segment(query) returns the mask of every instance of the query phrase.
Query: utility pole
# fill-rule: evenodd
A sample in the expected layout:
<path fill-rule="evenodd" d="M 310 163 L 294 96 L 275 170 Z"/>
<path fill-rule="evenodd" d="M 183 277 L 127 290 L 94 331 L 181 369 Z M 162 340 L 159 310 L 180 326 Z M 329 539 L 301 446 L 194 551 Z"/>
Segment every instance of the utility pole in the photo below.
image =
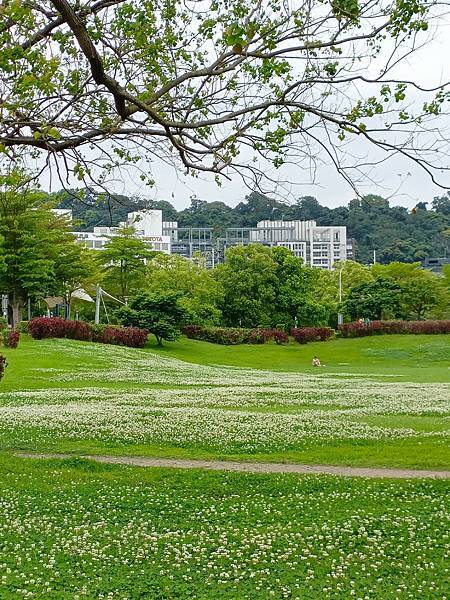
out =
<path fill-rule="evenodd" d="M 375 265 L 377 261 L 376 260 L 376 250 L 373 250 L 373 264 Z"/>
<path fill-rule="evenodd" d="M 97 283 L 96 288 L 96 295 L 95 314 L 95 318 L 94 322 L 98 325 L 100 321 L 100 312 L 101 292 L 101 287 Z"/>

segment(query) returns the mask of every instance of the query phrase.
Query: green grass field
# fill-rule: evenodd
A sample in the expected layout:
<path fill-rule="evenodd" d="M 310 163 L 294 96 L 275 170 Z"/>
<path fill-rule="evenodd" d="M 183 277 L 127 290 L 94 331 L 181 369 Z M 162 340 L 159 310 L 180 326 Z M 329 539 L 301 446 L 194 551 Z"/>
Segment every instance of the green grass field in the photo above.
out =
<path fill-rule="evenodd" d="M 313 371 L 306 356 L 314 350 L 302 346 L 280 347 L 275 345 L 228 348 L 184 340 L 156 352 L 151 348 L 140 350 L 63 340 L 36 341 L 25 338 L 18 349 L 8 351 L 9 364 L 0 395 L 0 442 L 4 449 L 64 452 L 126 454 L 202 458 L 219 458 L 398 467 L 445 468 L 450 464 L 448 439 L 449 385 L 442 382 L 448 369 L 443 360 L 449 348 L 445 336 L 387 336 L 383 338 L 371 338 L 323 343 L 321 355 L 328 353 L 329 367 Z M 392 361 L 383 357 L 380 344 L 384 341 L 385 356 L 402 353 L 405 368 L 398 363 L 398 369 L 414 372 L 413 365 L 420 349 L 422 367 L 415 370 L 416 382 L 391 376 Z M 189 353 L 191 359 L 225 362 L 224 355 L 249 367 L 257 365 L 267 370 L 203 365 L 177 360 Z M 276 352 L 284 354 L 291 371 L 281 372 L 268 369 Z M 343 354 L 355 356 L 351 364 L 339 367 L 332 357 Z M 363 371 L 366 355 L 373 355 L 369 376 Z"/>
<path fill-rule="evenodd" d="M 0 598 L 118 598 L 122 599 L 245 598 L 445 598 L 448 575 L 448 481 L 423 480 L 377 480 L 313 476 L 239 474 L 98 465 L 75 457 L 65 460 L 18 459 L 15 451 L 90 453 L 322 463 L 346 465 L 449 469 L 448 421 L 450 412 L 449 343 L 446 336 L 389 336 L 307 345 L 222 347 L 183 339 L 158 350 L 153 346 L 140 350 L 63 340 L 34 341 L 24 335 L 18 350 L 4 350 L 9 364 L 0 391 Z M 309 359 L 317 353 L 327 367 L 313 371 Z"/>
<path fill-rule="evenodd" d="M 311 365 L 312 357 L 317 354 L 326 366 L 326 373 L 338 373 L 342 372 L 372 376 L 387 375 L 396 380 L 424 382 L 450 382 L 450 341 L 446 335 L 416 335 L 394 335 L 392 336 L 376 336 L 369 338 L 341 339 L 300 345 L 294 342 L 281 346 L 272 343 L 264 345 L 264 349 L 257 345 L 222 346 L 184 338 L 176 342 L 168 342 L 161 350 L 153 341 L 152 349 L 157 352 L 186 361 L 196 363 L 226 365 L 291 372 L 317 372 Z"/>
<path fill-rule="evenodd" d="M 375 481 L 319 476 L 259 475 L 113 467 L 81 461 L 20 461 L 3 458 L 0 462 L 0 545 L 1 549 L 0 598 L 4 599 L 24 597 L 45 598 L 195 599 L 340 598 L 393 598 L 436 599 L 445 597 L 449 570 L 445 560 L 446 529 L 444 521 L 448 508 L 445 481 Z"/>

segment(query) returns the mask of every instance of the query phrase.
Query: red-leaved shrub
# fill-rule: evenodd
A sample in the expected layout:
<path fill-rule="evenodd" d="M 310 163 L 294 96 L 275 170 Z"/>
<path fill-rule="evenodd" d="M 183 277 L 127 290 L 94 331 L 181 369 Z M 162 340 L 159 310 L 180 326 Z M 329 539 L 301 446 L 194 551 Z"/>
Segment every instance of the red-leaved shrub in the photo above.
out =
<path fill-rule="evenodd" d="M 247 340 L 245 340 L 246 343 L 255 344 L 263 344 L 267 341 L 273 338 L 273 331 L 275 331 L 271 329 L 259 328 L 255 328 L 249 331 Z"/>
<path fill-rule="evenodd" d="M 284 331 L 279 329 L 275 329 L 271 331 L 271 336 L 277 345 L 288 343 L 289 343 L 289 338 L 288 334 Z"/>
<path fill-rule="evenodd" d="M 29 322 L 28 329 L 31 336 L 36 339 L 53 338 L 65 338 L 110 344 L 121 345 L 132 347 L 143 347 L 147 341 L 148 333 L 146 330 L 132 327 L 124 327 L 104 325 L 97 326 L 81 321 L 76 321 L 66 320 L 55 317 L 53 318 L 43 317 L 33 319 Z"/>
<path fill-rule="evenodd" d="M 208 327 L 204 327 L 196 325 L 190 325 L 183 327 L 182 331 L 188 338 L 206 341 L 223 345 L 236 345 L 244 343 L 248 341 L 251 330 L 240 328 Z"/>
<path fill-rule="evenodd" d="M 201 337 L 202 333 L 205 328 L 199 325 L 184 325 L 186 326 L 182 327 L 182 332 L 190 339 L 201 339 Z"/>
<path fill-rule="evenodd" d="M 98 326 L 93 332 L 93 341 L 101 343 L 117 345 L 122 345 L 132 347 L 143 347 L 147 341 L 148 333 L 146 330 L 133 327 L 123 327 L 106 325 L 108 326 Z"/>
<path fill-rule="evenodd" d="M 301 344 L 305 344 L 309 342 L 318 341 L 326 341 L 332 337 L 334 333 L 334 330 L 328 327 L 306 327 L 302 328 L 294 328 L 291 330 L 291 334 L 297 342 Z"/>
<path fill-rule="evenodd" d="M 356 322 L 346 323 L 338 327 L 340 334 L 344 337 L 360 337 L 381 334 L 443 334 L 450 333 L 450 320 L 430 320 L 428 321 L 372 321 L 367 324 Z"/>
<path fill-rule="evenodd" d="M 20 334 L 19 330 L 15 329 L 11 329 L 9 330 L 7 329 L 2 331 L 2 340 L 5 347 L 12 348 L 17 348 L 20 338 Z"/>

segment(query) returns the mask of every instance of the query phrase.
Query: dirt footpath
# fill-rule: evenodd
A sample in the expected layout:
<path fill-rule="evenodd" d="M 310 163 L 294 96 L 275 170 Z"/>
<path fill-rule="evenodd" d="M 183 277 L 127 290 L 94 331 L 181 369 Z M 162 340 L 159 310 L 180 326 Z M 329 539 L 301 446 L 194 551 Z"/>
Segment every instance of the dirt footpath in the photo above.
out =
<path fill-rule="evenodd" d="M 446 479 L 450 478 L 450 471 L 432 470 L 417 470 L 390 468 L 351 467 L 343 466 L 294 464 L 254 462 L 211 461 L 197 460 L 124 456 L 81 455 L 78 457 L 102 463 L 128 465 L 143 467 L 220 470 L 238 472 L 269 473 L 325 474 L 343 476 L 378 478 L 419 478 Z M 71 454 L 48 454 L 26 453 L 15 453 L 17 457 L 46 459 L 51 458 L 67 459 L 76 456 Z"/>

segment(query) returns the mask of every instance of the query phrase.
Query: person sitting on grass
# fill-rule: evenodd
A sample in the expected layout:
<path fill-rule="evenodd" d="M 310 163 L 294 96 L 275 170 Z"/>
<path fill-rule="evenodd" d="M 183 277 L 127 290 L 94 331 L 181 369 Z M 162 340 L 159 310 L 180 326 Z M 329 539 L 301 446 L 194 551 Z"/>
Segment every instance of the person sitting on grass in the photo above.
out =
<path fill-rule="evenodd" d="M 312 366 L 315 367 L 321 367 L 322 365 L 319 358 L 316 356 L 314 356 L 312 362 Z"/>

